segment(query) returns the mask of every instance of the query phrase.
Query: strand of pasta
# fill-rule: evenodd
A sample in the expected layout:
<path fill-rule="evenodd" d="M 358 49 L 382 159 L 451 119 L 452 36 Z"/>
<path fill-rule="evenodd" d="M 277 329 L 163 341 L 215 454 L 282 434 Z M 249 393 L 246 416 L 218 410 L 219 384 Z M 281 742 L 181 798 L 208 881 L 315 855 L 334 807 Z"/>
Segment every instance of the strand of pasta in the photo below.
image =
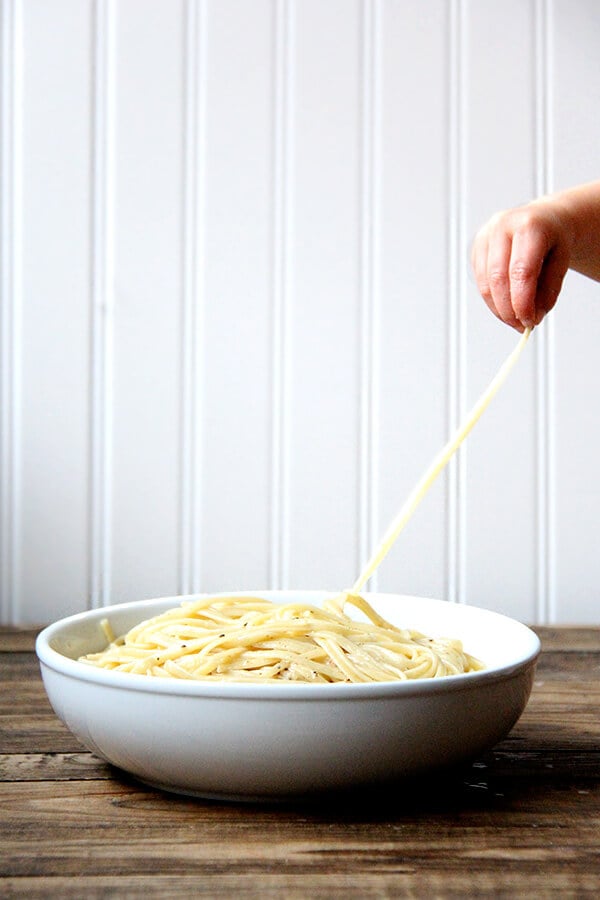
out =
<path fill-rule="evenodd" d="M 416 509 L 438 476 L 464 441 L 505 381 L 518 360 L 530 336 L 531 329 L 526 328 L 518 343 L 487 388 L 458 427 L 447 443 L 437 455 L 413 489 L 355 582 L 351 590 L 352 594 L 358 594 L 381 563 L 414 513 Z"/>
<path fill-rule="evenodd" d="M 359 682 L 418 678 L 480 669 L 479 662 L 464 652 L 459 641 L 431 640 L 418 632 L 398 628 L 384 621 L 361 596 L 346 598 L 366 615 L 367 621 L 355 621 L 339 610 L 333 601 L 318 608 L 308 604 L 273 604 L 258 597 L 211 597 L 189 602 L 140 624 L 101 652 L 83 657 L 86 662 L 117 670 L 163 677 L 264 682 L 270 680 L 326 682 L 344 681 Z"/>
<path fill-rule="evenodd" d="M 283 680 L 309 682 L 359 682 L 429 678 L 478 670 L 483 664 L 465 652 L 459 640 L 429 638 L 415 631 L 400 629 L 383 619 L 359 593 L 387 554 L 400 533 L 441 471 L 472 429 L 510 373 L 530 336 L 528 328 L 494 379 L 416 485 L 353 586 L 319 608 L 306 604 L 279 605 L 258 597 L 207 597 L 184 603 L 134 627 L 124 637 L 113 639 L 108 623 L 104 624 L 110 642 L 106 650 L 82 657 L 85 662 L 106 668 L 158 677 L 245 682 Z M 348 603 L 365 615 L 366 622 L 354 620 L 343 611 Z"/>

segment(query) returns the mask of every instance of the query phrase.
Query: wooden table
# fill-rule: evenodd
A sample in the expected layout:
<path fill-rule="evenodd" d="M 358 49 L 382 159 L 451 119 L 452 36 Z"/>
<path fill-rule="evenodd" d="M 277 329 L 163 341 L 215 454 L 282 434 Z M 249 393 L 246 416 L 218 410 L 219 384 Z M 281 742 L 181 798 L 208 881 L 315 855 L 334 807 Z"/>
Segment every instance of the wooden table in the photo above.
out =
<path fill-rule="evenodd" d="M 307 898 L 462 897 L 524 898 L 600 896 L 600 629 L 545 629 L 539 629 L 544 647 L 530 704 L 510 736 L 462 774 L 360 796 L 350 795 L 308 806 L 229 805 L 175 797 L 144 787 L 85 752 L 53 714 L 45 697 L 33 651 L 34 633 L 0 629 L 0 897 L 78 898 L 115 897 Z"/>

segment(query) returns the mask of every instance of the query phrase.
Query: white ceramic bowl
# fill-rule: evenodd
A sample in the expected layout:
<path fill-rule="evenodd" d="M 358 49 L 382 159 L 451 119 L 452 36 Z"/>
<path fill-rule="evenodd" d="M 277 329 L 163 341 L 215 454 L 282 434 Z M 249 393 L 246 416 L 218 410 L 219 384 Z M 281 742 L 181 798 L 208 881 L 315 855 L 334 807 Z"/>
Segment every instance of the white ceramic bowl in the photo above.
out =
<path fill-rule="evenodd" d="M 369 601 L 387 620 L 434 636 L 460 637 L 466 651 L 484 661 L 486 670 L 431 680 L 361 684 L 253 684 L 211 683 L 163 679 L 104 670 L 76 661 L 80 655 L 101 650 L 106 644 L 99 620 L 108 618 L 116 635 L 124 633 L 139 622 L 181 603 L 182 597 L 161 598 L 90 611 L 57 622 L 40 633 L 36 647 L 46 690 L 55 712 L 84 745 L 100 757 L 156 787 L 199 796 L 238 799 L 274 799 L 376 783 L 468 762 L 505 736 L 519 718 L 530 695 L 540 643 L 535 633 L 517 621 L 487 610 L 430 599 L 384 594 L 365 594 Z M 323 591 L 248 592 L 281 603 L 303 600 L 317 605 L 332 595 Z"/>

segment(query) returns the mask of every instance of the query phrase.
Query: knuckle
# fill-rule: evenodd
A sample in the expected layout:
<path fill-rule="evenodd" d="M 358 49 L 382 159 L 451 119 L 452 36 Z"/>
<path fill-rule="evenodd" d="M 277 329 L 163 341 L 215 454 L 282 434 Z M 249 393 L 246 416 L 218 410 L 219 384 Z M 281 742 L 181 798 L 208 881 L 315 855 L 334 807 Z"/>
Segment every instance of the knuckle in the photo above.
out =
<path fill-rule="evenodd" d="M 543 211 L 534 203 L 519 207 L 514 213 L 514 227 L 515 231 L 531 232 L 544 231 L 547 226 L 548 217 L 547 212 Z"/>
<path fill-rule="evenodd" d="M 531 204 L 498 213 L 492 220 L 495 228 L 513 236 L 539 236 L 546 235 L 548 230 L 548 220 L 536 206 Z"/>
<path fill-rule="evenodd" d="M 526 206 L 509 209 L 500 210 L 491 217 L 490 222 L 490 226 L 493 230 L 512 233 L 521 228 L 529 228 L 535 217 L 535 213 Z"/>
<path fill-rule="evenodd" d="M 512 263 L 510 269 L 510 275 L 511 281 L 525 283 L 530 282 L 536 279 L 538 267 L 530 260 L 524 259 L 520 259 Z"/>
<path fill-rule="evenodd" d="M 540 216 L 533 208 L 525 206 L 519 209 L 515 215 L 515 230 L 519 230 L 528 231 L 537 229 L 540 224 Z"/>
<path fill-rule="evenodd" d="M 503 289 L 507 286 L 508 280 L 506 271 L 502 269 L 491 269 L 488 274 L 488 281 L 491 289 Z"/>
<path fill-rule="evenodd" d="M 490 230 L 495 230 L 499 228 L 504 228 L 509 222 L 513 214 L 514 216 L 514 211 L 508 210 L 499 210 L 490 217 L 488 225 Z"/>

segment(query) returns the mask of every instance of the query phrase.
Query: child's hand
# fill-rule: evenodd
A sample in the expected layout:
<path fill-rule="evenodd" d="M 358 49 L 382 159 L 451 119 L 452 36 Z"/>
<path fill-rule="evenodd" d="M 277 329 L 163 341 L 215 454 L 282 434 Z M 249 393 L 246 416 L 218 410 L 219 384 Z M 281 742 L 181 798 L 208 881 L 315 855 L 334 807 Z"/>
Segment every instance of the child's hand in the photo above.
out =
<path fill-rule="evenodd" d="M 556 303 L 564 277 L 570 264 L 574 239 L 572 231 L 567 224 L 568 216 L 563 217 L 560 203 L 554 204 L 550 198 L 538 200 L 524 206 L 494 215 L 478 233 L 473 244 L 471 259 L 478 287 L 489 308 L 498 318 L 520 331 L 538 324 Z"/>

